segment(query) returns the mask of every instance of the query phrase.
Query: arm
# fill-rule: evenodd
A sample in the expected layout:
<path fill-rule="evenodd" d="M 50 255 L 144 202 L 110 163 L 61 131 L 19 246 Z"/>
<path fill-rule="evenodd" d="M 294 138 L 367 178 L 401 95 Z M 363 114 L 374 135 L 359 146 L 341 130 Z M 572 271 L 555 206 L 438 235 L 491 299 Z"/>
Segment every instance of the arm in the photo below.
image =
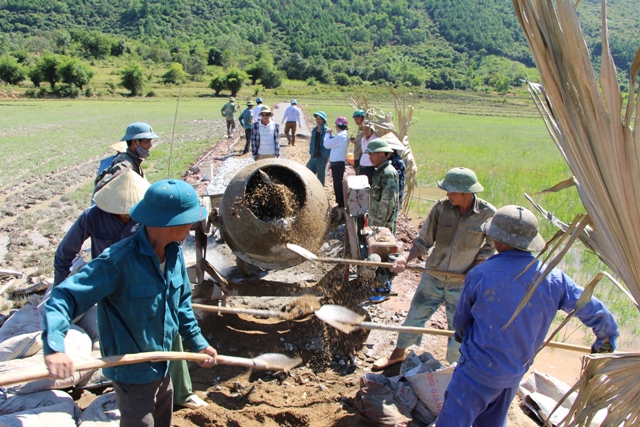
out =
<path fill-rule="evenodd" d="M 475 290 L 479 281 L 481 280 L 479 276 L 470 274 L 466 276 L 465 283 L 460 296 L 453 319 L 454 339 L 459 342 L 462 342 L 466 330 L 470 329 L 473 325 L 474 321 L 473 316 L 471 311 L 476 299 L 475 294 Z"/>
<path fill-rule="evenodd" d="M 612 314 L 604 305 L 601 301 L 593 296 L 586 304 L 575 313 L 575 316 L 579 318 L 585 326 L 592 328 L 593 333 L 597 336 L 593 346 L 593 350 L 599 350 L 605 342 L 609 342 L 615 351 L 616 347 L 616 340 L 619 335 L 619 331 L 618 326 Z M 555 270 L 552 274 L 557 273 L 553 279 L 559 281 L 564 290 L 564 294 L 559 308 L 566 312 L 570 312 L 574 310 L 585 290 L 576 284 L 572 279 L 562 272 Z"/>
<path fill-rule="evenodd" d="M 284 111 L 283 116 L 281 123 L 282 124 L 284 124 L 287 119 L 288 114 L 291 107 L 286 107 L 288 108 Z"/>
<path fill-rule="evenodd" d="M 296 113 L 296 120 L 298 124 L 298 127 L 302 127 L 301 118 L 301 112 L 299 108 L 297 108 L 295 109 Z"/>
<path fill-rule="evenodd" d="M 240 126 L 244 127 L 245 123 L 245 117 L 246 109 L 243 113 L 242 112 L 238 118 L 238 119 Z"/>
<path fill-rule="evenodd" d="M 81 214 L 62 240 L 57 248 L 54 259 L 54 286 L 56 286 L 67 278 L 74 258 L 80 251 L 85 240 L 90 237 L 91 233 L 87 228 L 87 217 L 91 208 L 86 210 Z"/>
<path fill-rule="evenodd" d="M 257 122 L 252 125 L 251 140 L 251 145 L 252 155 L 255 159 L 258 153 L 259 143 L 259 137 L 260 139 L 259 131 L 258 122 Z"/>
<path fill-rule="evenodd" d="M 332 137 L 327 138 L 328 133 L 327 135 L 326 133 L 325 138 L 323 144 L 325 147 L 330 149 L 332 148 L 336 148 L 345 143 L 346 139 L 346 135 L 336 135 L 335 137 L 331 138 Z"/>

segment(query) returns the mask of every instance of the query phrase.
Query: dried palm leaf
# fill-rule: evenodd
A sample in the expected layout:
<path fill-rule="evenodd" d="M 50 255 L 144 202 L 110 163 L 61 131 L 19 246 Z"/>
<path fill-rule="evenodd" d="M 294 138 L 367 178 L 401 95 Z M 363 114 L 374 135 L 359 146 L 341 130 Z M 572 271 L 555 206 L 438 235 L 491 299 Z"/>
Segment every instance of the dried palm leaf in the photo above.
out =
<path fill-rule="evenodd" d="M 626 284 L 635 301 L 640 301 L 640 136 L 631 123 L 640 123 L 640 117 L 636 107 L 635 80 L 640 70 L 640 50 L 635 56 L 631 69 L 626 114 L 622 116 L 623 105 L 615 68 L 609 47 L 609 37 L 606 22 L 606 3 L 602 0 L 602 57 L 599 83 L 596 78 L 572 0 L 513 0 L 516 13 L 525 33 L 542 81 L 542 86 L 530 83 L 529 89 L 551 135 L 579 183 L 578 192 L 593 225 L 592 239 L 601 254 L 611 261 L 611 268 Z M 640 413 L 636 401 L 640 392 L 640 383 L 629 372 L 640 365 L 640 354 L 632 355 L 589 358 L 585 361 L 583 378 L 573 389 L 578 391 L 578 396 L 564 424 L 568 426 L 588 425 L 598 410 L 606 408 L 607 414 L 602 426 L 634 425 L 638 422 Z"/>

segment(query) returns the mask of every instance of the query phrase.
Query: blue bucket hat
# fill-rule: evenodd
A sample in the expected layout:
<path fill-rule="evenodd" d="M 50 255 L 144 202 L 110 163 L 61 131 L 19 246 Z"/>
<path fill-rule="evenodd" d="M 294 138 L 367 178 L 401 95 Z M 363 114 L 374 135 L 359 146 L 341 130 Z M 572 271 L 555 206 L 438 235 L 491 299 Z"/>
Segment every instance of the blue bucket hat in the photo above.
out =
<path fill-rule="evenodd" d="M 195 189 L 189 184 L 181 180 L 171 179 L 159 181 L 151 185 L 144 195 L 143 199 L 131 208 L 130 215 L 133 220 L 145 226 L 164 228 L 192 224 L 206 218 L 208 214 L 207 209 L 201 206 Z"/>
<path fill-rule="evenodd" d="M 157 134 L 154 133 L 150 125 L 146 123 L 142 122 L 136 122 L 131 124 L 127 127 L 125 135 L 121 139 L 121 141 L 127 141 L 143 139 L 154 139 L 159 138 Z"/>
<path fill-rule="evenodd" d="M 327 122 L 327 118 L 326 114 L 322 111 L 318 111 L 312 114 L 314 115 L 312 116 L 316 117 L 320 117 L 324 120 L 325 124 Z"/>

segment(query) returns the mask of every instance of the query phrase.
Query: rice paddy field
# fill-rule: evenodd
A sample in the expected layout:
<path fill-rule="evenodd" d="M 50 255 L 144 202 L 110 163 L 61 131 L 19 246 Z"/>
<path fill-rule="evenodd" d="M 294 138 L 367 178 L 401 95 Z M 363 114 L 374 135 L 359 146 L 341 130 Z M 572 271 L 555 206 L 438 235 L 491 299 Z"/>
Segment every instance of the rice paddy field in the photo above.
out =
<path fill-rule="evenodd" d="M 409 132 L 410 143 L 419 169 L 418 180 L 420 188 L 412 201 L 410 215 L 416 222 L 425 217 L 434 200 L 444 195 L 436 187 L 448 169 L 462 165 L 474 170 L 486 190 L 480 196 L 498 207 L 508 204 L 519 204 L 534 210 L 524 196 L 525 192 L 565 222 L 571 222 L 575 215 L 584 211 L 576 190 L 571 188 L 558 193 L 539 195 L 534 194 L 570 177 L 571 173 L 559 151 L 553 143 L 531 100 L 526 94 L 501 96 L 452 92 L 423 92 L 409 98 L 414 107 L 413 122 Z M 101 100 L 0 100 L 0 144 L 3 154 L 0 158 L 0 194 L 34 177 L 41 177 L 73 164 L 94 161 L 111 154 L 108 145 L 119 140 L 128 124 L 137 120 L 149 122 L 162 138 L 145 165 L 151 181 L 169 176 L 178 177 L 203 152 L 224 135 L 219 110 L 227 98 L 201 96 L 180 98 L 172 148 L 172 133 L 178 98 L 167 96 L 148 99 L 116 98 Z M 627 332 L 622 348 L 637 348 L 639 312 L 623 293 L 610 283 L 602 282 L 596 291 L 617 316 L 620 324 Z M 297 97 L 299 104 L 308 112 L 325 111 L 331 123 L 339 116 L 346 116 L 352 124 L 348 93 L 339 92 Z M 608 269 L 593 255 L 577 244 L 561 267 L 583 286 L 600 271 Z M 261 94 L 267 106 L 296 97 L 290 90 Z M 369 104 L 392 112 L 393 100 L 390 94 L 369 95 Z M 89 181 L 68 198 L 83 204 L 88 202 L 91 186 Z M 549 222 L 538 216 L 544 237 L 548 239 L 556 232 Z M 167 170 L 171 149 L 171 171 Z M 353 126 L 348 133 L 356 132 Z"/>

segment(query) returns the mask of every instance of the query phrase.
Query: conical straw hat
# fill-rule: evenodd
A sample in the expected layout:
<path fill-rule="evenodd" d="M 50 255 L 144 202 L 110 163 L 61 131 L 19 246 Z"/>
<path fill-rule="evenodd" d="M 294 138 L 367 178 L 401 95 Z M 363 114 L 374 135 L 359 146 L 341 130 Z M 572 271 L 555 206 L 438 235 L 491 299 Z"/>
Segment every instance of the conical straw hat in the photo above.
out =
<path fill-rule="evenodd" d="M 150 186 L 149 182 L 132 170 L 126 170 L 108 183 L 94 195 L 94 202 L 99 208 L 107 213 L 128 215 L 132 207 L 142 199 L 146 191 Z"/>
<path fill-rule="evenodd" d="M 125 141 L 120 141 L 110 145 L 110 147 L 119 153 L 123 153 L 126 152 L 127 148 L 127 142 Z"/>

